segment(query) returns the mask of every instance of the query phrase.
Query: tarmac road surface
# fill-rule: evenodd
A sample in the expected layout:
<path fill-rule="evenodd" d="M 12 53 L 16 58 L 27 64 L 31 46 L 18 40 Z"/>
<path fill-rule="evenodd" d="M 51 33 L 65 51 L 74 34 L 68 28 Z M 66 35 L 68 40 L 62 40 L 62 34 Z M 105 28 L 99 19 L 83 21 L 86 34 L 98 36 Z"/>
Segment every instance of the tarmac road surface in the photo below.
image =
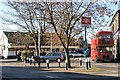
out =
<path fill-rule="evenodd" d="M 2 75 L 2 80 L 8 80 L 6 79 L 11 80 L 82 80 L 80 79 L 85 80 L 101 80 L 102 77 L 102 80 L 118 80 L 118 77 L 116 76 L 108 76 L 88 74 L 81 73 L 69 72 L 52 71 L 48 70 L 45 70 L 38 68 L 33 67 L 35 66 L 26 66 L 22 63 L 19 64 L 16 62 L 17 63 L 13 62 L 14 63 L 10 62 L 11 63 L 7 62 L 9 63 L 4 63 L 4 64 L 0 66 L 1 67 L 0 72 Z"/>

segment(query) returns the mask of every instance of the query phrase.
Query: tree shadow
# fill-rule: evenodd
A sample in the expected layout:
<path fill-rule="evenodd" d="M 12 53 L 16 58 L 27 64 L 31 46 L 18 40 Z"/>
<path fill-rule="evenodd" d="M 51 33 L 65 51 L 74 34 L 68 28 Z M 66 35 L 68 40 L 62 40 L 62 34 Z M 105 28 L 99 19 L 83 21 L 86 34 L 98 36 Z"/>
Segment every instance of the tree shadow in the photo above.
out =
<path fill-rule="evenodd" d="M 120 79 L 119 75 L 118 77 L 112 76 L 105 76 L 97 75 L 81 73 L 69 72 L 51 71 L 53 70 L 46 69 L 35 67 L 30 67 L 26 66 L 22 67 L 18 66 L 2 66 L 2 72 L 3 78 L 0 80 L 120 80 Z M 36 78 L 30 78 L 27 76 L 23 78 L 22 77 L 20 78 L 16 78 L 12 77 L 8 78 L 3 75 L 6 74 L 7 70 L 5 69 L 8 69 L 8 71 L 11 70 L 13 71 L 8 73 L 14 75 L 20 74 L 21 75 L 28 74 L 29 76 L 30 72 L 35 72 L 31 74 L 36 75 L 40 74 L 38 75 L 46 75 L 44 76 L 49 75 L 54 76 L 52 77 L 41 77 L 37 76 Z M 39 73 L 34 73 L 36 72 L 41 72 Z M 16 71 L 19 70 L 18 72 Z M 64 68 L 63 66 L 62 68 Z M 15 74 L 14 72 L 15 70 Z"/>

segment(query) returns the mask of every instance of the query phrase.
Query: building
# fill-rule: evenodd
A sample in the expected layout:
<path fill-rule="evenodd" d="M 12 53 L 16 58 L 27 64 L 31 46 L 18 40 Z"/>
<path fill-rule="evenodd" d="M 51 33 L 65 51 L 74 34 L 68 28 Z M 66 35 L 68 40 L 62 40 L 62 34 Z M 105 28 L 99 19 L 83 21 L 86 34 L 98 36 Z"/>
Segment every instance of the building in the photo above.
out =
<path fill-rule="evenodd" d="M 30 51 L 31 50 L 35 50 L 35 45 L 33 40 L 30 36 L 26 35 L 28 33 L 18 32 L 4 32 L 6 36 L 8 39 L 8 44 L 9 42 L 8 48 L 9 54 L 12 55 L 16 56 L 17 51 L 21 50 L 25 50 L 27 44 Z M 43 40 L 42 42 L 41 40 L 41 46 L 42 50 L 46 51 L 47 52 L 55 51 L 56 52 L 60 51 L 64 51 L 64 49 L 57 35 L 55 34 L 57 33 L 51 33 L 47 32 L 42 36 Z M 70 45 L 69 48 L 71 50 L 75 50 L 73 49 L 79 48 L 80 39 L 73 39 L 75 38 L 71 39 Z M 65 40 L 67 38 L 63 35 L 62 34 L 63 38 L 61 39 Z"/>
<path fill-rule="evenodd" d="M 0 31 L 0 57 L 3 58 L 7 58 L 8 54 L 8 39 L 6 35 L 5 35 L 3 31 Z"/>
<path fill-rule="evenodd" d="M 115 58 L 116 56 L 118 61 L 119 60 L 120 62 L 120 10 L 118 10 L 113 17 L 113 18 L 110 24 L 111 30 L 113 33 L 114 38 L 114 42 L 113 53 L 115 54 Z"/>

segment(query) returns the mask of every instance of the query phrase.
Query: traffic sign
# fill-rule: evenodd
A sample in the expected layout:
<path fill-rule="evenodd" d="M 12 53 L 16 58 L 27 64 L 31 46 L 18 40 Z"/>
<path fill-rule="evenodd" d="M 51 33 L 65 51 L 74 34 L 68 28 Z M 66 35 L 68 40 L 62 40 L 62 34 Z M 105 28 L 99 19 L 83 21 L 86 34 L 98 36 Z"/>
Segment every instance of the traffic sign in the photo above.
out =
<path fill-rule="evenodd" d="M 88 56 L 90 52 L 90 49 L 88 48 L 84 48 L 84 52 L 83 50 L 84 54 L 84 55 Z"/>
<path fill-rule="evenodd" d="M 81 23 L 84 24 L 91 25 L 91 17 L 81 17 Z"/>

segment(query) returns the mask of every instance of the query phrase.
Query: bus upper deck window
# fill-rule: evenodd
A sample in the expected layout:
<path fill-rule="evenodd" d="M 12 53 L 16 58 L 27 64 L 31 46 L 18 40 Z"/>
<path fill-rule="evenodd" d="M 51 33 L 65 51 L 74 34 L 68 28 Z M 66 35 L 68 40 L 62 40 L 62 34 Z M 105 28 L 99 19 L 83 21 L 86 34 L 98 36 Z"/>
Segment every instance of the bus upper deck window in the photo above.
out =
<path fill-rule="evenodd" d="M 106 35 L 106 38 L 111 38 L 111 36 L 110 35 Z"/>

